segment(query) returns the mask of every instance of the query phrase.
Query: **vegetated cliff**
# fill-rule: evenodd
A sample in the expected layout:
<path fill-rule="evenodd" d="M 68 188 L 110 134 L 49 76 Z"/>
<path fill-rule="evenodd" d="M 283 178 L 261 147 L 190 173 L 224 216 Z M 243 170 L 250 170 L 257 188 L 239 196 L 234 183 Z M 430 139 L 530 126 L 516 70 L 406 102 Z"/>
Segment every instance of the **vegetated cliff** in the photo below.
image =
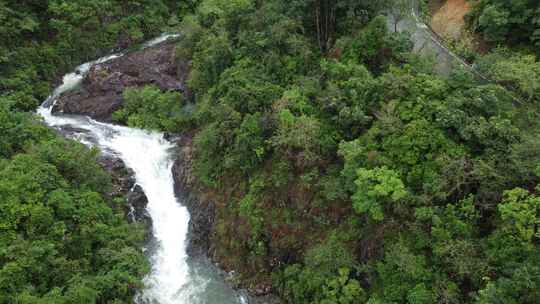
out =
<path fill-rule="evenodd" d="M 246 269 L 237 269 L 240 264 L 234 262 L 234 260 L 242 258 L 244 254 L 239 247 L 238 253 L 226 252 L 229 248 L 234 247 L 235 238 L 244 238 L 240 235 L 229 235 L 223 238 L 223 233 L 217 233 L 217 229 L 224 229 L 224 225 L 232 227 L 241 219 L 228 217 L 226 212 L 227 204 L 223 193 L 215 193 L 202 186 L 196 178 L 193 169 L 193 134 L 184 134 L 172 140 L 177 144 L 176 160 L 172 168 L 176 195 L 188 209 L 190 214 L 188 254 L 192 256 L 206 255 L 221 268 L 229 273 L 244 272 L 248 271 L 248 261 L 245 261 Z M 266 280 L 246 282 L 235 276 L 232 283 L 238 287 L 246 288 L 252 294 L 258 297 L 256 300 L 262 303 L 279 303 L 278 299 L 272 295 L 272 285 L 270 281 Z"/>

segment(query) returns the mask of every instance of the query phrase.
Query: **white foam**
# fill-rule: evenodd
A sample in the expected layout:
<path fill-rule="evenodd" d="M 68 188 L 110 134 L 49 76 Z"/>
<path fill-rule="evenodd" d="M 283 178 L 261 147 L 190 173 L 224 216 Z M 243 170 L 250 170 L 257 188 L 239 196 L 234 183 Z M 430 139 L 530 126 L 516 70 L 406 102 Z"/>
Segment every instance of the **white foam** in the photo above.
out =
<path fill-rule="evenodd" d="M 51 113 L 52 108 L 58 97 L 63 93 L 78 86 L 92 65 L 120 57 L 123 54 L 114 54 L 79 66 L 75 72 L 65 75 L 62 83 L 37 111 L 48 125 L 53 127 L 72 126 L 89 131 L 83 136 L 74 135 L 74 138 L 88 145 L 95 145 L 86 138 L 90 136 L 103 151 L 110 151 L 120 157 L 128 167 L 134 170 L 136 182 L 142 187 L 148 199 L 147 209 L 152 219 L 154 237 L 157 242 L 157 248 L 152 248 L 153 254 L 150 258 L 152 268 L 150 274 L 144 278 L 145 288 L 136 298 L 137 303 L 183 304 L 194 303 L 207 303 L 202 297 L 207 291 L 207 286 L 211 280 L 210 277 L 200 277 L 189 265 L 186 250 L 186 240 L 190 216 L 186 208 L 178 202 L 174 192 L 174 185 L 171 168 L 173 163 L 169 152 L 173 145 L 164 139 L 164 134 L 98 122 L 87 117 L 79 116 L 56 116 Z M 212 303 L 246 303 L 246 299 L 239 300 L 231 290 L 223 292 L 222 300 Z M 146 43 L 150 46 L 157 44 L 171 37 L 171 35 L 165 35 Z"/>

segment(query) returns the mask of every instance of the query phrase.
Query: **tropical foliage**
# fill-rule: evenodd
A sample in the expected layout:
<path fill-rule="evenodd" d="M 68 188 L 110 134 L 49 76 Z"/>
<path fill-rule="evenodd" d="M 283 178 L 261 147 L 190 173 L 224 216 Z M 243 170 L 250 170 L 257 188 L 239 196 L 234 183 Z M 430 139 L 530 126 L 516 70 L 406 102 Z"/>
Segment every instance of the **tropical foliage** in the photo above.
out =
<path fill-rule="evenodd" d="M 245 282 L 252 286 L 270 282 L 288 303 L 535 303 L 540 289 L 537 267 L 533 266 L 540 257 L 535 224 L 538 220 L 535 186 L 540 180 L 535 170 L 540 162 L 538 141 L 531 135 L 538 131 L 536 78 L 540 76 L 535 57 L 502 50 L 482 59 L 477 66 L 494 81 L 487 84 L 458 69 L 448 77 L 437 76 L 429 60 L 413 55 L 410 37 L 390 31 L 382 14 L 386 6 L 366 1 L 235 1 L 205 0 L 182 25 L 184 39 L 178 45 L 180 60 L 191 60 L 190 88 L 196 93 L 196 104 L 191 116 L 192 129 L 196 134 L 194 171 L 218 203 L 214 253 L 226 266 L 239 270 Z M 327 15 L 331 25 L 319 23 Z"/>
<path fill-rule="evenodd" d="M 120 197 L 112 198 L 107 195 L 111 187 L 110 178 L 97 163 L 97 150 L 89 150 L 82 145 L 61 138 L 43 125 L 30 114 L 13 112 L 1 105 L 0 110 L 0 143 L 0 207 L 2 211 L 0 219 L 0 303 L 130 303 L 137 290 L 142 286 L 141 278 L 149 269 L 141 248 L 145 233 L 143 228 L 126 222 L 121 208 L 124 200 Z"/>
<path fill-rule="evenodd" d="M 499 42 L 507 42 L 513 44 L 523 44 L 535 46 L 540 46 L 540 2 L 533 0 L 519 0 L 515 1 L 493 0 L 475 0 L 473 3 L 473 10 L 470 15 L 472 23 L 474 29 L 482 33 L 488 41 Z"/>
<path fill-rule="evenodd" d="M 447 78 L 436 74 L 431 60 L 414 55 L 410 37 L 405 33 L 394 33 L 383 16 L 394 1 L 256 0 L 206 0 L 178 3 L 174 1 L 75 1 L 17 2 L 0 0 L 0 39 L 11 42 L 0 46 L 0 104 L 0 191 L 4 212 L 0 218 L 0 302 L 13 303 L 129 302 L 147 266 L 136 249 L 141 234 L 123 222 L 111 208 L 115 204 L 103 195 L 108 184 L 106 176 L 95 165 L 95 152 L 59 138 L 29 115 L 17 111 L 33 109 L 49 91 L 49 83 L 58 73 L 102 51 L 143 39 L 163 25 L 180 30 L 182 37 L 177 48 L 177 59 L 190 64 L 189 85 L 196 103 L 187 103 L 178 93 L 162 92 L 153 86 L 125 90 L 125 106 L 113 116 L 119 122 L 133 126 L 193 135 L 193 172 L 206 195 L 217 204 L 212 241 L 213 255 L 225 268 L 237 270 L 244 285 L 253 287 L 270 285 L 288 303 L 466 303 L 483 304 L 506 303 L 535 304 L 540 297 L 540 216 L 539 63 L 532 51 L 537 41 L 537 5 L 535 1 L 478 0 L 471 16 L 477 30 L 496 43 L 505 43 L 510 49 L 498 49 L 477 61 L 476 67 L 492 81 L 481 81 L 457 67 Z M 518 53 L 515 45 L 525 46 Z"/>

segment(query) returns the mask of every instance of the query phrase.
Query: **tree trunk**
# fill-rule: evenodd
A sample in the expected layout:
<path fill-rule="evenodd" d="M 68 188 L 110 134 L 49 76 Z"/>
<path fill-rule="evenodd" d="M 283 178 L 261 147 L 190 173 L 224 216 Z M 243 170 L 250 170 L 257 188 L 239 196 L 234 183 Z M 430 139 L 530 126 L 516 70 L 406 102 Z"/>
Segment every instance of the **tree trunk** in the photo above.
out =
<path fill-rule="evenodd" d="M 322 53 L 326 54 L 331 48 L 334 42 L 335 38 L 336 19 L 336 15 L 335 0 L 314 0 L 314 7 L 315 23 L 317 34 L 317 38 L 320 49 Z"/>

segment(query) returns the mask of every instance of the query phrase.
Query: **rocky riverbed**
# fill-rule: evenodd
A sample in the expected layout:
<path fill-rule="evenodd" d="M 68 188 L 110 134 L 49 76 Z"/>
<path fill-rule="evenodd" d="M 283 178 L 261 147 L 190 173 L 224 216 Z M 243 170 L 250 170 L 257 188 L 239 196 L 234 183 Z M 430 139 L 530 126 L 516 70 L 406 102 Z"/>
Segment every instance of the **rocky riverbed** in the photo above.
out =
<path fill-rule="evenodd" d="M 92 66 L 84 79 L 80 88 L 67 92 L 60 97 L 53 108 L 53 113 L 75 114 L 88 116 L 103 122 L 110 122 L 112 114 L 123 105 L 123 93 L 126 88 L 133 87 L 140 87 L 153 84 L 163 90 L 179 91 L 189 95 L 185 84 L 186 78 L 185 74 L 175 58 L 175 43 L 166 42 L 157 46 L 133 52 L 118 58 Z"/>

